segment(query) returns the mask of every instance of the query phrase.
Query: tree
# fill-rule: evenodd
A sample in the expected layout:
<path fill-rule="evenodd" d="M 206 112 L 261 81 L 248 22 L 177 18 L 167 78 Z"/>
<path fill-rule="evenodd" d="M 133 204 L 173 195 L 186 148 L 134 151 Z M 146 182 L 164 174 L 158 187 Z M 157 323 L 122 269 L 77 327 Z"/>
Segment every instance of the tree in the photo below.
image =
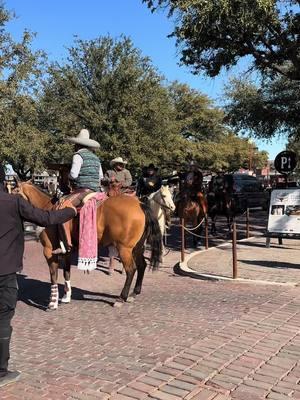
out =
<path fill-rule="evenodd" d="M 41 52 L 33 52 L 30 47 L 33 36 L 30 32 L 25 31 L 20 42 L 15 42 L 5 30 L 5 26 L 12 17 L 2 4 L 0 7 L 0 118 L 1 122 L 0 129 L 1 138 L 0 145 L 0 159 L 11 164 L 17 173 L 24 178 L 28 172 L 41 166 L 43 158 L 46 152 L 48 137 L 47 133 L 39 130 L 38 115 L 38 109 L 36 95 L 39 85 L 39 78 L 41 77 L 44 60 L 44 54 Z"/>
<path fill-rule="evenodd" d="M 194 89 L 190 88 L 187 84 L 183 84 L 176 81 L 169 86 L 169 90 L 172 102 L 175 109 L 178 126 L 179 131 L 184 138 L 194 141 L 200 141 L 204 140 L 213 141 L 218 141 L 224 133 L 224 123 L 223 125 L 224 114 L 222 110 L 215 107 L 212 101 L 209 97 Z"/>
<path fill-rule="evenodd" d="M 225 93 L 229 101 L 225 109 L 227 113 L 227 121 L 237 130 L 247 133 L 251 133 L 257 137 L 266 138 L 270 138 L 277 134 L 283 134 L 290 138 L 299 139 L 300 135 L 300 105 L 298 100 L 300 95 L 300 82 L 292 81 L 284 77 L 280 77 L 274 80 L 267 79 L 262 82 L 260 86 L 250 81 L 233 80 L 226 90 Z"/>
<path fill-rule="evenodd" d="M 264 166 L 268 158 L 267 152 L 263 151 L 254 151 L 254 145 L 250 143 L 247 139 L 241 138 L 231 132 L 227 132 L 217 143 L 211 142 L 201 142 L 197 143 L 196 148 L 195 157 L 201 166 L 205 169 L 215 171 L 221 168 L 225 168 L 227 171 L 232 172 L 236 171 L 241 168 L 249 168 L 249 158 L 252 157 L 252 164 L 257 168 Z"/>
<path fill-rule="evenodd" d="M 162 8 L 167 8 L 169 17 L 175 17 L 175 28 L 171 35 L 177 37 L 177 44 L 181 50 L 181 62 L 193 68 L 194 73 L 205 72 L 211 77 L 217 76 L 223 68 L 229 68 L 237 64 L 240 59 L 251 56 L 252 68 L 264 74 L 279 75 L 292 80 L 300 81 L 300 55 L 299 51 L 300 37 L 300 25 L 299 0 L 165 0 L 143 0 L 152 11 Z"/>
<path fill-rule="evenodd" d="M 183 156 L 190 144 L 178 133 L 175 117 L 175 110 L 171 101 L 168 89 L 164 84 L 163 78 L 156 70 L 149 59 L 141 55 L 140 51 L 134 47 L 130 39 L 123 37 L 116 41 L 108 36 L 89 41 L 77 40 L 74 46 L 69 49 L 68 62 L 64 66 L 57 63 L 50 68 L 50 79 L 46 82 L 41 102 L 43 129 L 53 130 L 53 141 L 58 142 L 57 131 L 60 137 L 76 134 L 83 127 L 89 129 L 94 139 L 99 140 L 101 147 L 99 155 L 107 166 L 110 159 L 120 155 L 128 159 L 132 170 L 150 162 L 162 163 Z M 55 153 L 60 157 L 60 152 Z"/>

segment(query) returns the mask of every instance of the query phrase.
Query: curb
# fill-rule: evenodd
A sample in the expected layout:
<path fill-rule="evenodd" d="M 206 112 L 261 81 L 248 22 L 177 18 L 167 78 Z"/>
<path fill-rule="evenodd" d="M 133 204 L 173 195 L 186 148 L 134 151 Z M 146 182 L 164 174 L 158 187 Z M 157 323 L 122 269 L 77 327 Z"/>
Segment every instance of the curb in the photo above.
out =
<path fill-rule="evenodd" d="M 179 275 L 189 277 L 194 279 L 203 280 L 207 280 L 217 282 L 223 281 L 226 282 L 243 283 L 250 284 L 273 285 L 282 286 L 295 287 L 299 285 L 297 283 L 287 282 L 278 282 L 272 281 L 256 280 L 241 278 L 237 278 L 235 279 L 220 275 L 209 274 L 201 273 L 189 267 L 188 263 L 192 258 L 196 256 L 217 248 L 231 247 L 231 243 L 227 242 L 210 248 L 206 250 L 201 250 L 195 251 L 187 255 L 184 262 L 178 262 L 174 267 L 174 272 Z M 256 239 L 255 236 L 237 241 L 237 245 L 242 242 L 252 241 Z"/>

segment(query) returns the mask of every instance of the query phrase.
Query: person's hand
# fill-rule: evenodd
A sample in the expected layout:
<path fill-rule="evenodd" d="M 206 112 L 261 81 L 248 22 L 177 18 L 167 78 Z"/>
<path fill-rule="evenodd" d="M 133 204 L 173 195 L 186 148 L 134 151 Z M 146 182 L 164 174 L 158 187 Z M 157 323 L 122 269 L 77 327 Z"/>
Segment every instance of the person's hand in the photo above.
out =
<path fill-rule="evenodd" d="M 75 206 L 67 199 L 68 200 L 65 200 L 63 204 L 64 206 L 64 208 L 72 208 L 75 212 L 75 217 L 77 214 L 77 210 Z"/>

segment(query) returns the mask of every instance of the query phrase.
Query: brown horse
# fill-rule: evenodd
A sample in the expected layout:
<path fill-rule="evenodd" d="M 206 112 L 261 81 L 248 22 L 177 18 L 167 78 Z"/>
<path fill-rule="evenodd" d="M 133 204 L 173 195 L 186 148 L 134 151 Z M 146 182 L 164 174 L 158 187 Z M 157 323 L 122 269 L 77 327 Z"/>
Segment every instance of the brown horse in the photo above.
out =
<path fill-rule="evenodd" d="M 179 195 L 179 199 L 177 205 L 177 214 L 181 220 L 182 218 L 185 224 L 191 224 L 193 229 L 200 224 L 202 220 L 207 218 L 208 207 L 206 198 L 202 192 L 198 192 L 192 195 L 189 190 L 183 190 Z M 192 232 L 196 234 L 193 237 L 193 245 L 196 247 L 198 243 L 198 236 L 201 230 L 201 225 L 196 229 Z"/>
<path fill-rule="evenodd" d="M 152 215 L 150 208 L 140 203 L 137 198 L 124 195 L 114 197 L 110 197 L 99 206 L 97 212 L 97 228 L 98 242 L 100 246 L 108 246 L 112 245 L 116 247 L 126 273 L 126 280 L 122 292 L 114 305 L 120 304 L 128 299 L 130 287 L 136 270 L 137 270 L 137 278 L 133 293 L 133 296 L 140 294 L 146 265 L 144 254 L 144 245 L 147 239 L 151 247 L 151 253 L 150 264 L 154 269 L 158 268 L 159 262 L 162 252 L 162 239 L 158 223 Z M 57 255 L 53 254 L 53 250 L 58 248 L 59 244 L 59 238 L 57 226 L 44 229 L 40 236 L 40 239 L 44 249 L 44 255 L 49 266 L 51 282 L 51 296 L 48 309 L 56 309 L 58 306 L 58 285 L 57 287 L 59 259 Z M 47 210 L 53 209 L 54 205 L 50 196 L 43 192 L 31 183 L 18 183 L 18 193 L 35 206 Z M 61 301 L 65 303 L 70 302 L 71 296 L 70 271 L 70 256 L 66 255 L 64 262 L 65 295 Z M 75 244 L 78 239 L 75 232 L 78 232 L 78 217 L 71 221 L 71 231 Z"/>

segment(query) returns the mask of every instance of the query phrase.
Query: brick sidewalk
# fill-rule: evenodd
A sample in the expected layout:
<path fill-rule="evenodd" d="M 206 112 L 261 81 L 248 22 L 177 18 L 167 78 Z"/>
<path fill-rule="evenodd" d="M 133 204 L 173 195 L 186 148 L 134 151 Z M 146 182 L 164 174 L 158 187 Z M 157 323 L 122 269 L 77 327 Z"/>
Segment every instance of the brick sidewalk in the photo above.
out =
<path fill-rule="evenodd" d="M 30 241 L 26 246 L 25 272 L 20 277 L 20 295 L 14 326 L 11 367 L 19 368 L 22 372 L 22 379 L 16 384 L 0 389 L 0 398 L 8 400 L 63 399 L 93 400 L 100 399 L 122 400 L 145 399 L 176 400 L 180 399 L 211 400 L 239 399 L 243 400 L 265 398 L 277 400 L 300 399 L 300 289 L 274 285 L 237 284 L 230 282 L 206 282 L 175 276 L 172 266 L 179 260 L 179 252 L 170 252 L 159 272 L 146 274 L 143 293 L 139 299 L 118 309 L 110 306 L 123 287 L 124 276 L 116 272 L 112 278 L 105 274 L 105 265 L 88 277 L 76 270 L 72 270 L 73 301 L 70 305 L 60 306 L 57 312 L 47 313 L 42 310 L 48 291 L 48 271 L 43 259 L 40 245 Z"/>
<path fill-rule="evenodd" d="M 238 277 L 243 279 L 258 280 L 269 282 L 286 283 L 295 284 L 300 283 L 300 265 L 299 261 L 300 253 L 300 244 L 299 240 L 284 239 L 282 246 L 277 244 L 277 240 L 273 238 L 269 249 L 265 247 L 266 238 L 261 237 L 239 242 L 237 246 L 238 268 Z M 188 266 L 199 273 L 225 276 L 231 278 L 232 276 L 232 246 L 225 245 L 216 248 L 212 248 L 193 257 L 188 262 Z"/>

